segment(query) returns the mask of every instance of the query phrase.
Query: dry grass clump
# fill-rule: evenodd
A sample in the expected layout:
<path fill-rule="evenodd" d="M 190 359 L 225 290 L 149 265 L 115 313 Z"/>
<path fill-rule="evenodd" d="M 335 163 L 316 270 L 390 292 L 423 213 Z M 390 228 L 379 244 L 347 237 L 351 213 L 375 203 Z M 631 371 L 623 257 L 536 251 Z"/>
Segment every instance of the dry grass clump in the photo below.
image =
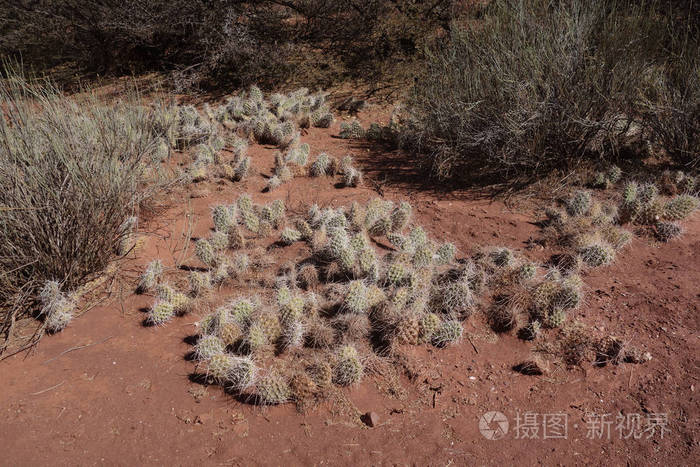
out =
<path fill-rule="evenodd" d="M 116 254 L 126 254 L 131 248 L 139 205 L 162 186 L 158 163 L 169 153 L 167 141 L 174 124 L 165 110 L 157 105 L 146 107 L 130 96 L 106 105 L 90 94 L 68 98 L 48 82 L 31 82 L 7 69 L 6 78 L 0 84 L 0 106 L 4 111 L 0 124 L 0 175 L 4 188 L 0 196 L 3 226 L 0 236 L 0 260 L 3 273 L 0 283 L 0 332 L 5 338 L 4 349 L 16 320 L 36 309 L 37 295 L 48 280 L 58 285 L 63 295 L 69 296 L 106 267 Z M 67 324 L 69 313 L 39 313 L 46 318 L 46 328 L 56 332 Z M 67 310 L 75 305 L 69 300 L 54 309 Z M 40 332 L 34 335 L 34 343 L 42 336 Z"/>

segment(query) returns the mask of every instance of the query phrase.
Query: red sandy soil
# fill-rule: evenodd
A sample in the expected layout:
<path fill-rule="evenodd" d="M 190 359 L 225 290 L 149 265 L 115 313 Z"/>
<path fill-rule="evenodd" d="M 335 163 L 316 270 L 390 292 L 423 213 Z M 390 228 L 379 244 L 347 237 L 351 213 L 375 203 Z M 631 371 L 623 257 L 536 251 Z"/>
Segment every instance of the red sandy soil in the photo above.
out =
<path fill-rule="evenodd" d="M 175 189 L 165 201 L 163 212 L 139 226 L 146 235 L 145 245 L 120 266 L 122 284 L 113 287 L 113 300 L 86 313 L 59 334 L 45 337 L 31 355 L 20 354 L 0 362 L 1 396 L 0 465 L 159 465 L 237 465 L 408 464 L 425 465 L 504 464 L 647 464 L 690 465 L 698 461 L 699 319 L 700 288 L 700 215 L 685 223 L 686 235 L 670 244 L 658 245 L 637 238 L 611 266 L 585 273 L 586 303 L 574 315 L 597 332 L 617 335 L 654 356 L 648 363 L 568 368 L 556 364 L 546 376 L 524 376 L 510 368 L 530 356 L 533 345 L 509 335 L 495 335 L 478 315 L 464 324 L 469 339 L 447 349 L 413 347 L 406 350 L 416 363 L 416 378 L 403 378 L 398 389 L 371 378 L 346 391 L 348 402 L 326 402 L 301 414 L 292 404 L 266 408 L 237 401 L 216 386 L 204 386 L 193 381 L 194 363 L 186 359 L 200 310 L 158 328 L 142 326 L 150 296 L 132 294 L 137 276 L 149 260 L 159 257 L 171 267 L 181 243 L 187 209 L 194 217 L 194 236 L 205 235 L 211 225 L 209 205 L 233 201 L 245 190 L 259 203 L 281 198 L 298 213 L 309 203 L 344 205 L 376 197 L 379 189 L 388 200 L 410 199 L 418 220 L 434 238 L 453 241 L 463 253 L 478 245 L 507 245 L 536 260 L 545 260 L 545 252 L 525 248 L 539 233 L 532 203 L 515 211 L 498 202 L 469 193 L 428 191 L 410 165 L 398 157 L 330 136 L 338 134 L 338 122 L 329 130 L 313 129 L 301 139 L 311 145 L 313 155 L 325 150 L 338 157 L 352 152 L 369 177 L 363 188 L 336 188 L 332 179 L 297 178 L 272 193 L 260 193 L 273 165 L 274 148 L 254 146 L 250 149 L 256 173 L 242 184 L 214 180 L 194 187 L 209 196 L 188 199 L 193 187 Z M 623 440 L 614 425 L 599 439 L 589 439 L 585 415 L 590 414 L 640 414 L 643 424 L 649 414 L 667 414 L 665 435 Z M 479 432 L 479 418 L 488 411 L 501 411 L 510 421 L 510 430 L 501 440 L 488 440 Z M 566 439 L 543 439 L 542 414 L 566 413 L 568 430 Z M 515 439 L 516 412 L 540 413 L 538 439 Z M 379 424 L 371 429 L 359 417 L 367 411 L 377 412 Z M 277 249 L 274 254 L 294 255 L 295 249 Z"/>

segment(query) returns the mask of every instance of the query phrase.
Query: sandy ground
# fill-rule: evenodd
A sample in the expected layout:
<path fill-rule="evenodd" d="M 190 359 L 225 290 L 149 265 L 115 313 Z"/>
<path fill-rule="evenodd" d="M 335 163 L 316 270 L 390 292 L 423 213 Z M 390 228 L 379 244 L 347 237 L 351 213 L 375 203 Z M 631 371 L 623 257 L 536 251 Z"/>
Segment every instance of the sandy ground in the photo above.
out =
<path fill-rule="evenodd" d="M 533 345 L 510 335 L 495 335 L 478 315 L 464 324 L 469 339 L 445 349 L 414 347 L 405 350 L 415 365 L 413 378 L 392 382 L 373 378 L 345 391 L 343 396 L 301 413 L 291 404 L 265 408 L 236 400 L 216 386 L 203 386 L 193 377 L 194 363 L 186 359 L 200 310 L 158 328 L 142 326 L 149 297 L 132 293 L 136 278 L 148 261 L 158 256 L 171 267 L 182 246 L 187 214 L 191 215 L 194 236 L 205 235 L 210 226 L 209 207 L 248 191 L 256 203 L 281 198 L 298 213 L 309 203 L 343 205 L 376 197 L 379 190 L 388 200 L 410 199 L 418 221 L 436 238 L 454 242 L 463 253 L 478 245 L 505 245 L 541 261 L 546 252 L 525 248 L 539 234 L 532 202 L 517 203 L 518 209 L 468 193 L 427 191 L 414 170 L 397 156 L 332 137 L 338 133 L 338 122 L 329 130 L 313 129 L 301 139 L 311 145 L 313 155 L 325 150 L 339 157 L 351 152 L 368 174 L 364 187 L 337 189 L 331 179 L 297 178 L 273 193 L 260 193 L 273 165 L 273 147 L 251 147 L 256 173 L 243 183 L 207 182 L 170 192 L 159 214 L 141 223 L 144 245 L 122 264 L 109 301 L 83 315 L 62 333 L 44 338 L 32 355 L 19 354 L 0 363 L 1 394 L 0 465 L 191 465 L 197 463 L 208 465 L 389 465 L 540 464 L 635 465 L 653 463 L 688 465 L 697 463 L 699 425 L 698 384 L 700 277 L 700 215 L 685 223 L 686 233 L 680 240 L 660 246 L 639 238 L 609 267 L 585 273 L 586 302 L 574 316 L 598 332 L 614 334 L 653 355 L 648 363 L 568 368 L 556 364 L 545 376 L 524 376 L 510 368 L 530 356 Z M 479 429 L 480 417 L 493 410 L 504 414 L 509 429 L 500 439 L 490 440 Z M 369 410 L 378 414 L 378 425 L 370 429 L 359 417 Z M 302 252 L 274 250 L 281 260 Z M 191 198 L 193 189 L 205 197 Z"/>

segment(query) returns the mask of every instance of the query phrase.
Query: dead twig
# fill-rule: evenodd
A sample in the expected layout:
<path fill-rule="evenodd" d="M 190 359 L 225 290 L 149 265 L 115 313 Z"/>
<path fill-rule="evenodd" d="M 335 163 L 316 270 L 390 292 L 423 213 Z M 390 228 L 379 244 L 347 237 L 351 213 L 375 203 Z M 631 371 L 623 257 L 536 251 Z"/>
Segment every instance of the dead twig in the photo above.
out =
<path fill-rule="evenodd" d="M 66 350 L 62 352 L 56 356 L 50 359 L 43 362 L 42 364 L 45 364 L 54 360 L 57 359 L 65 354 L 66 354 L 73 351 L 82 349 L 103 343 L 114 337 L 115 336 L 110 336 L 98 342 L 93 343 L 80 346 L 73 347 Z"/>

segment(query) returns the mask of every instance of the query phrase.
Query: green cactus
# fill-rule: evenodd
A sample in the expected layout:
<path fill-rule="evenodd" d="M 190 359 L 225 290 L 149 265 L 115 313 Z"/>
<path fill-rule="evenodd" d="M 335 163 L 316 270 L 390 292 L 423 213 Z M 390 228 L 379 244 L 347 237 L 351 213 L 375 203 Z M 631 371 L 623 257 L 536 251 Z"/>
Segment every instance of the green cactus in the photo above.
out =
<path fill-rule="evenodd" d="M 243 222 L 246 228 L 250 231 L 254 233 L 260 233 L 260 221 L 258 217 L 252 209 L 248 210 L 242 211 Z"/>
<path fill-rule="evenodd" d="M 315 177 L 325 176 L 330 174 L 330 161 L 329 156 L 325 153 L 320 153 L 315 162 L 311 165 L 310 170 L 310 174 Z"/>
<path fill-rule="evenodd" d="M 224 384 L 229 380 L 231 372 L 235 359 L 236 358 L 225 353 L 220 353 L 212 356 L 207 362 L 207 376 L 219 384 Z"/>
<path fill-rule="evenodd" d="M 362 273 L 367 275 L 377 264 L 377 258 L 375 252 L 372 248 L 368 247 L 360 251 L 357 259 Z"/>
<path fill-rule="evenodd" d="M 382 216 L 377 219 L 371 226 L 368 230 L 369 234 L 375 236 L 379 236 L 386 235 L 390 233 L 392 229 L 392 222 L 390 216 Z"/>
<path fill-rule="evenodd" d="M 432 248 L 427 244 L 426 244 L 417 248 L 413 257 L 413 265 L 418 268 L 426 267 L 432 262 L 433 254 Z"/>
<path fill-rule="evenodd" d="M 363 282 L 359 280 L 349 282 L 348 289 L 344 302 L 344 308 L 350 312 L 355 313 L 366 313 L 369 307 L 367 297 L 367 287 Z"/>
<path fill-rule="evenodd" d="M 260 380 L 256 385 L 256 394 L 261 404 L 268 405 L 277 405 L 285 403 L 289 401 L 291 397 L 291 389 L 286 379 L 280 375 L 272 372 Z"/>
<path fill-rule="evenodd" d="M 216 262 L 215 250 L 209 241 L 205 239 L 200 239 L 195 242 L 195 254 L 198 259 L 204 264 L 208 267 L 213 267 Z"/>
<path fill-rule="evenodd" d="M 357 120 L 353 120 L 350 124 L 345 122 L 341 123 L 339 137 L 345 139 L 362 139 L 365 135 L 365 131 L 362 126 Z"/>
<path fill-rule="evenodd" d="M 160 279 L 163 271 L 163 266 L 161 260 L 157 259 L 150 262 L 141 277 L 138 285 L 137 290 L 140 294 L 141 293 L 152 290 Z"/>
<path fill-rule="evenodd" d="M 386 236 L 388 241 L 392 244 L 399 250 L 406 250 L 410 248 L 410 243 L 408 239 L 404 236 L 399 234 L 393 233 L 388 233 Z"/>
<path fill-rule="evenodd" d="M 397 288 L 391 301 L 394 307 L 399 310 L 404 308 L 410 299 L 411 293 L 410 289 L 406 287 Z"/>
<path fill-rule="evenodd" d="M 350 247 L 357 253 L 363 250 L 369 246 L 369 241 L 367 237 L 363 232 L 359 232 L 351 237 L 350 242 Z"/>
<path fill-rule="evenodd" d="M 613 248 L 604 244 L 593 244 L 582 249 L 580 253 L 582 258 L 587 265 L 593 267 L 598 267 L 609 264 L 615 259 L 615 252 Z"/>
<path fill-rule="evenodd" d="M 413 228 L 409 234 L 409 240 L 413 248 L 417 249 L 418 248 L 427 244 L 427 234 L 421 226 L 416 226 L 418 227 Z"/>
<path fill-rule="evenodd" d="M 421 318 L 420 323 L 420 328 L 419 339 L 423 342 L 431 342 L 434 336 L 438 330 L 441 324 L 440 318 L 437 314 L 433 313 L 427 313 Z"/>
<path fill-rule="evenodd" d="M 510 249 L 506 248 L 500 248 L 490 254 L 491 259 L 496 266 L 504 268 L 510 266 L 514 259 L 514 254 Z"/>
<path fill-rule="evenodd" d="M 261 323 L 253 323 L 248 329 L 245 339 L 245 343 L 248 349 L 252 353 L 257 352 L 264 348 L 268 343 L 268 338 L 265 333 L 265 330 Z"/>
<path fill-rule="evenodd" d="M 169 302 L 161 299 L 157 299 L 155 303 L 150 307 L 148 314 L 148 321 L 155 325 L 161 325 L 166 323 L 171 320 L 175 313 L 174 306 Z"/>
<path fill-rule="evenodd" d="M 280 307 L 280 321 L 283 326 L 287 327 L 300 321 L 303 315 L 304 303 L 303 298 L 298 296 L 292 296 L 288 301 Z"/>
<path fill-rule="evenodd" d="M 625 184 L 623 190 L 622 194 L 622 198 L 624 203 L 628 204 L 632 203 L 637 200 L 638 191 L 639 187 L 637 183 L 632 181 Z"/>
<path fill-rule="evenodd" d="M 398 207 L 393 210 L 391 214 L 391 232 L 399 232 L 405 228 L 409 221 L 411 216 L 412 210 L 412 206 L 407 202 L 401 202 Z"/>
<path fill-rule="evenodd" d="M 215 231 L 210 235 L 209 242 L 215 252 L 220 252 L 226 250 L 229 246 L 229 237 L 228 233 L 220 231 Z"/>
<path fill-rule="evenodd" d="M 215 230 L 219 232 L 227 232 L 235 223 L 235 218 L 229 206 L 222 205 L 218 205 L 213 208 L 212 212 L 212 216 L 214 224 Z"/>
<path fill-rule="evenodd" d="M 347 187 L 356 187 L 362 184 L 363 175 L 361 171 L 353 167 L 347 167 L 343 172 L 343 185 Z"/>
<path fill-rule="evenodd" d="M 663 242 L 667 242 L 673 239 L 680 237 L 682 234 L 682 228 L 678 224 L 670 222 L 658 222 L 655 226 L 655 234 L 658 239 Z"/>
<path fill-rule="evenodd" d="M 285 286 L 278 288 L 277 294 L 277 298 L 276 296 L 278 307 L 282 307 L 287 305 L 291 299 L 291 293 L 289 288 Z"/>
<path fill-rule="evenodd" d="M 399 285 L 406 279 L 408 275 L 408 270 L 404 263 L 396 262 L 391 264 L 387 271 L 387 280 L 389 284 L 394 285 Z"/>
<path fill-rule="evenodd" d="M 637 194 L 637 199 L 643 204 L 649 204 L 656 200 L 658 194 L 658 190 L 657 186 L 652 183 L 648 183 L 643 185 L 639 186 Z"/>
<path fill-rule="evenodd" d="M 61 295 L 53 301 L 49 312 L 46 314 L 44 323 L 47 331 L 50 333 L 56 333 L 62 331 L 69 324 L 73 317 L 75 312 L 75 302 L 72 300 Z"/>
<path fill-rule="evenodd" d="M 534 278 L 536 274 L 536 270 L 537 268 L 535 264 L 530 262 L 522 264 L 517 271 L 517 277 L 519 281 L 526 281 Z"/>
<path fill-rule="evenodd" d="M 552 328 L 557 328 L 563 325 L 566 320 L 567 316 L 566 312 L 563 308 L 556 307 L 549 312 L 546 319 L 545 323 L 547 327 Z"/>
<path fill-rule="evenodd" d="M 227 383 L 229 388 L 235 391 L 240 392 L 245 390 L 253 385 L 256 379 L 257 369 L 253 361 L 250 357 L 235 357 L 229 373 Z"/>
<path fill-rule="evenodd" d="M 359 357 L 357 350 L 352 345 L 348 345 L 341 348 L 338 353 L 338 359 L 333 369 L 333 382 L 341 386 L 347 386 L 358 383 L 362 378 L 364 369 Z"/>
<path fill-rule="evenodd" d="M 557 283 L 551 280 L 545 280 L 539 284 L 532 290 L 531 299 L 532 307 L 530 311 L 532 319 L 539 320 L 546 318 L 558 289 Z"/>
<path fill-rule="evenodd" d="M 569 215 L 574 216 L 583 216 L 587 214 L 591 207 L 592 203 L 592 199 L 590 193 L 586 191 L 579 190 L 567 201 L 566 206 L 567 211 Z"/>
<path fill-rule="evenodd" d="M 697 208 L 700 201 L 697 197 L 685 194 L 673 198 L 667 202 L 664 208 L 663 218 L 670 221 L 682 220 L 686 218 Z"/>
<path fill-rule="evenodd" d="M 441 245 L 436 251 L 437 259 L 438 264 L 448 264 L 453 261 L 456 254 L 456 248 L 454 244 L 449 242 Z"/>
<path fill-rule="evenodd" d="M 347 272 L 350 272 L 356 261 L 357 256 L 354 249 L 350 247 L 347 247 L 341 250 L 340 254 L 337 258 L 342 269 Z"/>
<path fill-rule="evenodd" d="M 463 332 L 463 328 L 460 322 L 456 320 L 446 320 L 441 322 L 437 329 L 434 332 L 431 339 L 432 343 L 437 347 L 444 347 L 450 344 L 459 342 L 461 340 Z"/>
<path fill-rule="evenodd" d="M 573 309 L 577 307 L 581 301 L 582 295 L 580 288 L 580 285 L 572 281 L 565 281 L 559 288 L 552 299 L 552 306 L 566 310 Z"/>
<path fill-rule="evenodd" d="M 622 175 L 622 171 L 618 166 L 614 165 L 612 166 L 611 166 L 606 175 L 608 180 L 613 184 L 615 184 L 620 180 Z"/>
<path fill-rule="evenodd" d="M 243 212 L 252 211 L 253 207 L 253 203 L 252 198 L 247 194 L 245 193 L 239 196 L 237 203 L 238 209 Z"/>
<path fill-rule="evenodd" d="M 289 228 L 285 228 L 280 235 L 280 241 L 286 245 L 290 245 L 296 242 L 301 240 L 302 236 L 301 232 L 297 230 Z"/>

